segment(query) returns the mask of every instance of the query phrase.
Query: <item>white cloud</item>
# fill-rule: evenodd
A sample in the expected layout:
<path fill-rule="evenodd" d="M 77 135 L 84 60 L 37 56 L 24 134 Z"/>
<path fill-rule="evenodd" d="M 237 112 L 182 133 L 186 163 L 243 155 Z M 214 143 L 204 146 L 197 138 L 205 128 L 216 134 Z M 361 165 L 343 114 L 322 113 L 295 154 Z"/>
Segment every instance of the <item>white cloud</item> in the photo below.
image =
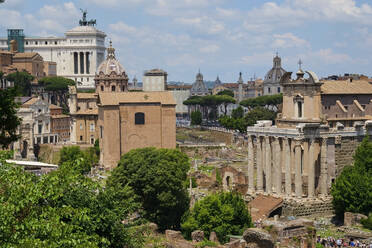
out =
<path fill-rule="evenodd" d="M 90 4 L 94 4 L 103 7 L 109 7 L 107 8 L 122 6 L 126 6 L 126 7 L 143 3 L 146 1 L 144 0 L 103 0 L 105 1 L 99 0 L 83 0 L 83 1 L 88 7 Z"/>
<path fill-rule="evenodd" d="M 240 16 L 240 12 L 237 10 L 232 9 L 228 9 L 217 7 L 216 8 L 217 15 L 221 17 L 228 18 L 234 17 L 235 18 Z"/>
<path fill-rule="evenodd" d="M 175 22 L 192 28 L 198 30 L 199 32 L 203 32 L 209 34 L 216 34 L 220 33 L 224 31 L 225 27 L 223 23 L 219 22 L 214 19 L 207 16 L 202 16 L 200 17 L 187 18 L 183 17 L 177 18 L 176 17 Z"/>
<path fill-rule="evenodd" d="M 342 64 L 354 62 L 354 61 L 348 54 L 340 53 L 335 53 L 332 49 L 328 48 L 326 49 L 321 49 L 318 51 L 312 52 L 308 54 L 304 57 L 307 57 L 312 60 L 318 61 L 321 63 L 329 65 L 332 64 Z"/>
<path fill-rule="evenodd" d="M 283 34 L 275 34 L 273 35 L 274 39 L 272 46 L 274 48 L 283 48 L 300 47 L 304 48 L 305 47 L 310 47 L 310 43 L 305 40 L 298 37 L 291 33 L 285 33 Z"/>
<path fill-rule="evenodd" d="M 262 53 L 254 53 L 251 55 L 244 56 L 240 59 L 240 63 L 248 65 L 256 66 L 265 65 L 267 66 L 270 65 L 272 60 L 274 56 L 273 53 L 269 52 L 264 52 Z"/>
<path fill-rule="evenodd" d="M 137 29 L 134 27 L 127 24 L 122 21 L 119 22 L 114 24 L 110 24 L 109 27 L 112 31 L 119 32 L 128 33 L 132 34 L 136 33 Z"/>
<path fill-rule="evenodd" d="M 203 53 L 215 53 L 220 50 L 220 47 L 218 45 L 214 44 L 211 44 L 200 48 L 199 51 Z"/>
<path fill-rule="evenodd" d="M 280 4 L 273 2 L 267 2 L 258 8 L 253 9 L 247 12 L 244 24 L 246 30 L 258 32 L 267 32 L 281 28 L 297 27 L 306 23 L 316 21 L 326 21 L 335 22 L 352 23 L 372 25 L 372 19 L 370 18 L 372 13 L 372 6 L 368 4 L 363 4 L 359 6 L 355 0 L 287 0 Z"/>
<path fill-rule="evenodd" d="M 72 23 L 71 20 L 76 20 L 76 24 L 80 16 L 79 12 L 75 6 L 73 2 L 62 3 L 64 4 L 52 5 L 44 5 L 38 12 L 30 14 L 29 13 L 23 14 L 15 10 L 7 9 L 0 9 L 0 16 L 6 16 L 7 19 L 1 18 L 0 22 L 0 26 L 7 28 L 23 28 L 28 33 L 35 35 L 49 35 L 59 33 L 64 33 L 69 27 Z"/>

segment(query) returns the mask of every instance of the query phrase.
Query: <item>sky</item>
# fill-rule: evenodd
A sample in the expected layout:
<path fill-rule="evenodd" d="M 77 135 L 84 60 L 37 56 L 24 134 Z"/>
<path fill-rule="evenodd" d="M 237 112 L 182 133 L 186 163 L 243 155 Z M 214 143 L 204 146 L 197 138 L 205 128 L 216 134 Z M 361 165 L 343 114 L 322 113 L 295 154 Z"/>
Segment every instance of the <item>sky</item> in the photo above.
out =
<path fill-rule="evenodd" d="M 107 43 L 110 38 L 116 50 L 116 56 L 124 67 L 131 79 L 134 75 L 141 80 L 144 69 L 160 68 L 168 71 L 168 81 L 180 81 L 192 84 L 199 69 L 203 74 L 205 80 L 215 80 L 218 74 L 222 82 L 237 82 L 240 70 L 245 81 L 254 77 L 263 78 L 267 71 L 271 69 L 273 56 L 278 52 L 282 59 L 282 67 L 288 71 L 297 71 L 299 58 L 303 61 L 302 69 L 314 71 L 319 77 L 349 73 L 358 73 L 372 76 L 370 59 L 372 52 L 372 1 L 362 0 L 275 0 L 268 1 L 260 0 L 68 0 L 6 0 L 0 7 L 0 37 L 6 37 L 7 28 L 23 28 L 26 36 L 63 36 L 66 31 L 78 25 L 81 15 L 80 8 L 88 10 L 87 19 L 97 19 L 97 28 L 107 34 Z"/>

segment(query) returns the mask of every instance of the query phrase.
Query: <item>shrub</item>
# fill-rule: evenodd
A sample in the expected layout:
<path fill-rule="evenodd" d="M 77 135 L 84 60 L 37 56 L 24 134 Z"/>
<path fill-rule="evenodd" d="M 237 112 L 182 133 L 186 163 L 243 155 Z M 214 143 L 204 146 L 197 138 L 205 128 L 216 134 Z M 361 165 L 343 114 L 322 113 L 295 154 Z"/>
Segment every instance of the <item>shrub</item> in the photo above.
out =
<path fill-rule="evenodd" d="M 179 228 L 182 215 L 187 211 L 189 204 L 189 198 L 186 186 L 187 174 L 190 167 L 189 159 L 187 155 L 178 150 L 169 149 L 143 148 L 133 150 L 122 156 L 117 167 L 113 170 L 112 175 L 109 179 L 106 186 L 119 188 L 128 185 L 132 188 L 141 201 L 144 211 L 144 215 L 149 221 L 157 223 L 161 231 L 170 228 L 175 229 Z"/>
<path fill-rule="evenodd" d="M 228 235 L 242 235 L 245 229 L 252 226 L 251 216 L 250 215 L 243 199 L 238 193 L 226 192 L 228 193 L 219 193 L 208 196 L 196 203 L 193 209 L 192 209 L 184 216 L 184 220 L 181 226 L 182 231 L 186 238 L 191 239 L 191 233 L 195 230 L 200 230 L 204 231 L 205 235 L 209 236 L 212 231 L 216 232 L 218 238 L 220 242 L 228 242 Z"/>
<path fill-rule="evenodd" d="M 201 125 L 202 123 L 202 114 L 198 109 L 197 111 L 193 111 L 191 114 L 191 125 Z"/>

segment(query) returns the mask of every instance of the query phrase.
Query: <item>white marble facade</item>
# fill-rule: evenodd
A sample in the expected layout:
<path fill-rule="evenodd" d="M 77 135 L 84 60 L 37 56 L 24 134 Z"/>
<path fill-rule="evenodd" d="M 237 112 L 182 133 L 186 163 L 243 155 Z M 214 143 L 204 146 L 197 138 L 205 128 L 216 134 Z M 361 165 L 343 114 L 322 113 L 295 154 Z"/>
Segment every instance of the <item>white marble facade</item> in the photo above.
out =
<path fill-rule="evenodd" d="M 42 56 L 44 61 L 51 61 L 57 63 L 57 75 L 69 78 L 76 81 L 78 88 L 95 88 L 94 79 L 96 70 L 99 65 L 105 58 L 105 40 L 106 34 L 93 26 L 78 26 L 65 33 L 65 37 L 25 37 L 24 42 L 24 52 L 37 52 Z M 7 38 L 0 38 L 0 50 L 8 50 Z"/>

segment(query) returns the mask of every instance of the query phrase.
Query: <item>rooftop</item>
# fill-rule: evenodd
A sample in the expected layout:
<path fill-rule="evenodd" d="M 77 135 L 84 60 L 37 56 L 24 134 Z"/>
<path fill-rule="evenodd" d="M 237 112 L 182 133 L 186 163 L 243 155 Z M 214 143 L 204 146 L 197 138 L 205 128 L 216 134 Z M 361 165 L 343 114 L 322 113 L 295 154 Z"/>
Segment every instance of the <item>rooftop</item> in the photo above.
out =
<path fill-rule="evenodd" d="M 77 98 L 80 99 L 93 99 L 97 98 L 97 94 L 95 93 L 77 93 Z"/>
<path fill-rule="evenodd" d="M 347 80 L 343 81 L 323 81 L 323 85 L 321 86 L 322 94 L 341 94 L 339 95 L 346 94 L 372 94 L 372 82 L 371 82 L 364 80 Z"/>
<path fill-rule="evenodd" d="M 177 105 L 174 98 L 172 92 L 129 92 L 111 93 L 101 92 L 99 95 L 99 103 L 103 106 L 118 105 L 122 103 L 159 103 L 165 105 Z"/>

